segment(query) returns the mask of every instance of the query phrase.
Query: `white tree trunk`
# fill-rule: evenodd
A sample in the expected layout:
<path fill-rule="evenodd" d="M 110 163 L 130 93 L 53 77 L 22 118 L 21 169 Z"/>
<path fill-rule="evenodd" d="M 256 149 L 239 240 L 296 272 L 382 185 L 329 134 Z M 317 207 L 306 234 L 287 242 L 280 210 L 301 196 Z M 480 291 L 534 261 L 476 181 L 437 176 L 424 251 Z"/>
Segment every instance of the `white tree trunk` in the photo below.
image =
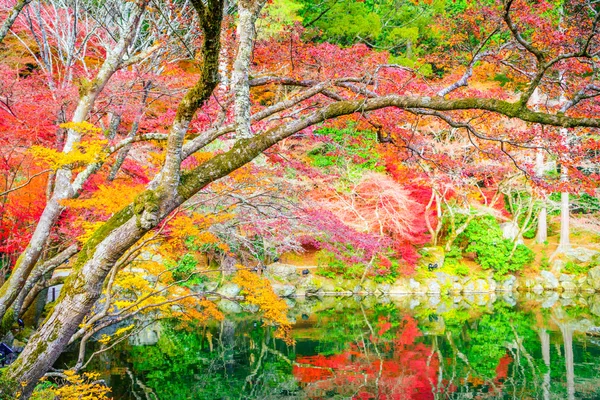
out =
<path fill-rule="evenodd" d="M 538 215 L 537 231 L 536 236 L 536 243 L 545 243 L 548 238 L 547 215 L 547 210 L 546 205 L 545 198 L 542 198 L 542 205 Z M 544 158 L 543 151 L 539 149 L 536 155 L 536 173 L 537 177 L 541 179 L 544 173 Z"/>
<path fill-rule="evenodd" d="M 559 245 L 557 249 L 557 253 L 564 253 L 570 249 L 570 232 L 569 221 L 570 217 L 569 212 L 569 192 L 561 192 L 561 213 L 560 234 L 560 238 Z M 568 174 L 565 166 L 563 164 L 562 169 L 562 175 L 561 179 L 566 182 L 568 179 Z"/>
<path fill-rule="evenodd" d="M 573 327 L 568 324 L 560 324 L 560 329 L 563 337 L 563 341 L 565 362 L 566 371 L 567 389 L 567 400 L 575 400 L 575 384 L 574 365 L 573 342 Z"/>
<path fill-rule="evenodd" d="M 235 96 L 235 103 L 234 107 L 237 139 L 248 138 L 252 136 L 251 126 L 249 80 L 249 73 L 255 35 L 255 23 L 266 0 L 240 0 L 238 3 L 238 19 L 237 32 L 238 42 L 236 58 L 233 65 L 232 80 L 232 86 Z"/>
<path fill-rule="evenodd" d="M 546 329 L 541 329 L 539 333 L 542 350 L 542 355 L 544 363 L 547 367 L 547 371 L 544 375 L 542 387 L 544 400 L 549 400 L 550 398 L 551 369 L 550 368 L 550 338 L 549 334 Z"/>

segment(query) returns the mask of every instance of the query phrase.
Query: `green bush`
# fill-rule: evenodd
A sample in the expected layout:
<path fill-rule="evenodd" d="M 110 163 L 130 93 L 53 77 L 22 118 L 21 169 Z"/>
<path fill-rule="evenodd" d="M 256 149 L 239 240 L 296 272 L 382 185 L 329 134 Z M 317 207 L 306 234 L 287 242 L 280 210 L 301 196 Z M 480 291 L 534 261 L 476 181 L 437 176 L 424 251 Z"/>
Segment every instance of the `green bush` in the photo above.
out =
<path fill-rule="evenodd" d="M 349 264 L 338 258 L 332 253 L 328 251 L 321 251 L 318 260 L 319 267 L 314 271 L 318 275 L 329 278 L 333 278 L 340 276 L 346 279 L 355 279 L 363 275 L 365 264 Z"/>
<path fill-rule="evenodd" d="M 534 253 L 524 245 L 520 244 L 516 247 L 514 254 L 510 256 L 514 244 L 509 240 L 503 238 L 501 229 L 497 221 L 492 216 L 488 216 L 472 220 L 465 231 L 460 235 L 459 240 L 468 243 L 465 252 L 475 252 L 477 260 L 483 269 L 490 269 L 494 271 L 495 277 L 501 277 L 510 272 L 519 271 L 526 265 L 531 263 L 534 259 Z"/>
<path fill-rule="evenodd" d="M 458 263 L 454 269 L 454 273 L 459 276 L 465 276 L 469 275 L 470 271 L 470 269 L 465 265 L 461 263 Z"/>
<path fill-rule="evenodd" d="M 589 270 L 591 267 L 591 265 L 583 265 L 577 264 L 572 261 L 568 261 L 565 266 L 563 270 L 565 272 L 569 274 L 586 274 Z"/>

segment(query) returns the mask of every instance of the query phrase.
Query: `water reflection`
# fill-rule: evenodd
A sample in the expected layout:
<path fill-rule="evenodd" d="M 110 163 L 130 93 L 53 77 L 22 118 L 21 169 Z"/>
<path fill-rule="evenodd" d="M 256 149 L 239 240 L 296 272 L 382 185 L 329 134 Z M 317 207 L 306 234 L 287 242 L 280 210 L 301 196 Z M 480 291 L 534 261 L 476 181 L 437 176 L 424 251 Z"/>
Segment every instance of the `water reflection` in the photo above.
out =
<path fill-rule="evenodd" d="M 449 399 L 495 398 L 509 399 L 600 399 L 600 369 L 596 362 L 600 352 L 600 341 L 585 334 L 591 327 L 600 325 L 600 318 L 593 313 L 600 299 L 592 296 L 563 299 L 552 296 L 495 299 L 476 295 L 472 299 L 418 297 L 384 298 L 332 298 L 295 300 L 289 316 L 296 321 L 294 332 L 296 344 L 290 347 L 273 338 L 271 328 L 263 326 L 256 315 L 235 315 L 217 325 L 184 331 L 170 326 L 163 327 L 156 344 L 143 346 L 130 345 L 96 360 L 95 368 L 111 370 L 107 376 L 116 399 Z"/>

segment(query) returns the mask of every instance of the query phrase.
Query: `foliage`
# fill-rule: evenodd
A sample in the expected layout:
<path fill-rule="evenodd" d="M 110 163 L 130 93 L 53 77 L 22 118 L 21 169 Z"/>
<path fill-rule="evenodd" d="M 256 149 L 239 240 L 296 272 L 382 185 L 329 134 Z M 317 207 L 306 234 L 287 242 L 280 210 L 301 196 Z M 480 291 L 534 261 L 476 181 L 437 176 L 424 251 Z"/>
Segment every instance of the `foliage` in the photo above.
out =
<path fill-rule="evenodd" d="M 579 264 L 572 261 L 567 261 L 567 262 L 563 268 L 563 272 L 570 274 L 575 274 L 577 275 L 582 274 L 586 274 L 593 265 L 589 264 Z"/>
<path fill-rule="evenodd" d="M 293 344 L 293 339 L 291 335 L 291 324 L 287 317 L 287 312 L 288 308 L 285 302 L 274 293 L 269 281 L 265 278 L 259 276 L 247 270 L 241 268 L 232 281 L 240 286 L 245 297 L 244 299 L 247 303 L 258 306 L 262 312 L 265 319 L 265 324 L 269 323 L 276 325 L 277 329 L 275 335 L 289 344 Z"/>
<path fill-rule="evenodd" d="M 466 243 L 465 252 L 473 252 L 476 254 L 478 263 L 485 269 L 493 269 L 495 277 L 500 277 L 510 272 L 519 271 L 534 260 L 534 255 L 532 251 L 522 244 L 517 245 L 513 255 L 511 255 L 513 244 L 510 240 L 503 238 L 501 230 L 496 220 L 490 216 L 487 217 L 477 218 L 471 221 L 464 232 L 458 238 Z"/>
<path fill-rule="evenodd" d="M 86 372 L 79 374 L 71 370 L 66 370 L 64 373 L 65 377 L 61 383 L 56 386 L 42 388 L 42 392 L 51 392 L 57 398 L 63 400 L 96 400 L 109 399 L 110 388 L 103 384 L 97 382 L 100 374 L 93 372 Z"/>

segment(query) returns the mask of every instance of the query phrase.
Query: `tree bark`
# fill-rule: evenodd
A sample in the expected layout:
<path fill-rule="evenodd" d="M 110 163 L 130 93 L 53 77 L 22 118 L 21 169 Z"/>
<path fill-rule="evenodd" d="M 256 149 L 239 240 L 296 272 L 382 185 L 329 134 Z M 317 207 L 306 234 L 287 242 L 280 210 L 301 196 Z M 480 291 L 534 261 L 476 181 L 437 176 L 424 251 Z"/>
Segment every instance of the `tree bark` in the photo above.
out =
<path fill-rule="evenodd" d="M 31 0 L 18 0 L 17 2 L 5 20 L 0 27 L 0 44 L 2 43 L 15 21 L 20 13 L 26 5 L 30 3 Z"/>
<path fill-rule="evenodd" d="M 233 65 L 232 80 L 232 84 L 235 96 L 235 102 L 234 107 L 237 139 L 252 137 L 250 111 L 249 71 L 255 36 L 255 23 L 266 0 L 238 0 L 238 21 L 237 30 L 238 44 L 236 58 Z"/>
<path fill-rule="evenodd" d="M 544 243 L 548 240 L 547 214 L 546 199 L 542 197 L 542 205 L 538 215 L 538 222 L 536 236 L 536 243 Z M 536 155 L 536 174 L 539 179 L 543 178 L 544 170 L 544 156 L 541 148 Z"/>
<path fill-rule="evenodd" d="M 33 300 L 31 297 L 35 297 L 44 287 L 41 287 L 35 291 L 34 288 L 43 276 L 50 273 L 61 264 L 77 253 L 78 249 L 77 245 L 72 245 L 51 259 L 41 264 L 36 265 L 23 288 L 20 292 L 12 307 L 13 311 L 12 313 L 6 313 L 13 315 L 15 319 L 21 316 L 28 306 Z M 31 300 L 25 303 L 25 301 L 28 296 Z M 26 305 L 26 307 L 22 311 L 22 305 Z"/>

